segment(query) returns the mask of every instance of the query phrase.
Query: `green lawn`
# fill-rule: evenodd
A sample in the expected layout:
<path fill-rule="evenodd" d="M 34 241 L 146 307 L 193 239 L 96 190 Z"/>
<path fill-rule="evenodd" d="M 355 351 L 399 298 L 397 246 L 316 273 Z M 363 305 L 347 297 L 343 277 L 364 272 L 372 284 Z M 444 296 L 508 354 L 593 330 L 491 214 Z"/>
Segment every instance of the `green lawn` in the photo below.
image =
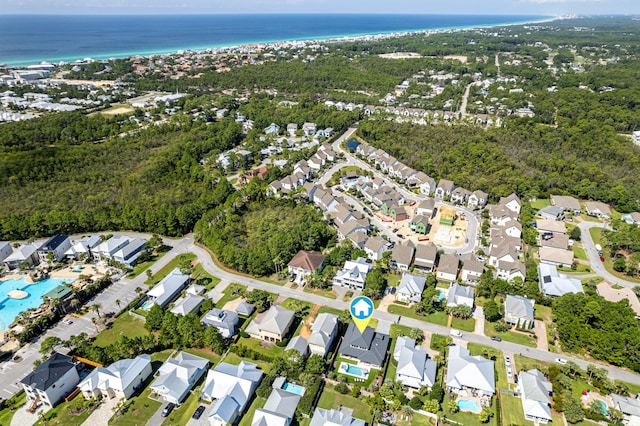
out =
<path fill-rule="evenodd" d="M 173 410 L 171 414 L 161 423 L 164 425 L 170 426 L 177 425 L 183 426 L 188 423 L 196 409 L 201 404 L 200 395 L 206 377 L 205 373 L 201 378 L 196 385 L 193 390 L 183 402 L 180 406 Z"/>
<path fill-rule="evenodd" d="M 529 201 L 530 205 L 533 209 L 537 211 L 541 209 L 550 205 L 550 200 L 545 198 L 541 199 L 537 199 L 534 201 Z"/>
<path fill-rule="evenodd" d="M 46 412 L 44 418 L 35 423 L 38 426 L 44 425 L 48 426 L 52 425 L 69 426 L 79 425 L 83 423 L 95 409 L 99 405 L 94 401 L 86 401 L 82 395 L 79 395 L 69 402 L 63 402 Z"/>
<path fill-rule="evenodd" d="M 536 342 L 533 338 L 526 334 L 521 333 L 512 331 L 508 331 L 503 333 L 499 333 L 495 331 L 495 324 L 487 321 L 485 323 L 485 335 L 490 337 L 493 336 L 500 336 L 503 340 L 514 343 L 520 344 L 531 347 L 537 347 Z M 541 336 L 538 338 L 546 338 L 546 336 Z"/>
<path fill-rule="evenodd" d="M 161 258 L 169 251 L 167 250 L 160 252 L 157 255 L 153 255 L 149 261 L 144 262 L 136 264 L 132 271 L 127 274 L 127 278 L 133 278 L 139 275 Z"/>
<path fill-rule="evenodd" d="M 496 412 L 487 423 L 482 423 L 478 415 L 468 412 L 464 412 L 450 413 L 448 410 L 449 394 L 445 392 L 445 398 L 442 404 L 442 407 L 447 418 L 459 423 L 460 425 L 469 426 L 481 426 L 485 425 L 490 426 L 497 426 L 498 422 L 497 417 L 498 417 Z M 491 408 L 495 411 L 495 397 Z"/>
<path fill-rule="evenodd" d="M 541 371 L 546 371 L 549 363 L 531 358 L 517 354 L 514 355 L 516 365 L 518 369 L 518 371 L 534 369 L 537 369 Z"/>
<path fill-rule="evenodd" d="M 285 308 L 291 310 L 296 311 L 301 308 L 303 311 L 310 312 L 311 308 L 314 307 L 312 303 L 292 298 L 287 298 L 279 305 Z"/>
<path fill-rule="evenodd" d="M 244 415 L 238 424 L 238 426 L 251 426 L 251 425 L 255 411 L 259 408 L 262 408 L 266 402 L 266 399 L 262 398 L 256 396 L 249 407 Z"/>
<path fill-rule="evenodd" d="M 238 294 L 234 294 L 234 291 L 237 290 L 241 293 L 244 293 L 247 289 L 247 287 L 243 285 L 235 283 L 231 283 L 223 292 L 223 296 L 216 303 L 216 307 L 222 309 L 227 302 L 234 300 L 241 296 Z"/>
<path fill-rule="evenodd" d="M 256 340 L 258 339 L 240 337 L 237 343 L 238 345 L 242 345 L 264 355 L 275 358 L 283 354 L 285 349 L 284 347 L 280 347 L 274 344 L 270 347 L 266 348 L 261 345 L 262 341 Z"/>
<path fill-rule="evenodd" d="M 502 423 L 505 425 L 533 425 L 533 422 L 527 421 L 525 419 L 521 399 L 514 396 L 502 393 L 500 396 L 500 400 L 502 413 Z"/>
<path fill-rule="evenodd" d="M 371 419 L 370 409 L 368 405 L 364 403 L 361 399 L 356 399 L 349 395 L 342 395 L 335 391 L 331 385 L 325 386 L 317 406 L 326 409 L 338 409 L 341 405 L 353 409 L 353 417 L 367 421 Z"/>
<path fill-rule="evenodd" d="M 343 314 L 344 310 L 342 310 L 326 306 L 325 307 L 324 305 L 320 307 L 317 312 L 318 314 L 323 313 L 332 313 L 339 316 Z"/>
<path fill-rule="evenodd" d="M 194 281 L 196 284 L 203 285 L 206 289 L 208 291 L 212 289 L 220 283 L 221 279 L 210 274 L 203 268 L 202 264 L 198 263 L 194 268 L 193 273 Z"/>
<path fill-rule="evenodd" d="M 303 290 L 305 293 L 309 293 L 313 294 L 332 299 L 336 299 L 337 297 L 336 293 L 331 289 L 326 289 L 310 288 L 309 286 L 305 286 Z"/>
<path fill-rule="evenodd" d="M 233 365 L 239 365 L 241 361 L 244 361 L 258 365 L 265 373 L 268 373 L 271 367 L 271 363 L 264 361 L 258 360 L 254 360 L 245 357 L 241 357 L 236 354 L 232 352 L 228 352 L 222 361 L 223 362 Z"/>
<path fill-rule="evenodd" d="M 400 415 L 398 415 L 395 425 L 398 426 L 436 426 L 436 419 L 419 414 L 414 413 L 410 421 L 400 420 Z"/>
<path fill-rule="evenodd" d="M 412 328 L 410 327 L 398 324 L 391 324 L 390 329 L 390 336 L 392 337 L 405 336 L 409 336 L 409 334 Z M 394 343 L 395 345 L 395 340 Z"/>
<path fill-rule="evenodd" d="M 451 327 L 457 329 L 464 331 L 471 332 L 473 332 L 475 328 L 475 319 L 472 318 L 464 319 L 453 317 L 452 319 L 452 323 Z"/>
<path fill-rule="evenodd" d="M 97 335 L 94 343 L 98 346 L 105 347 L 112 343 L 119 341 L 121 336 L 126 336 L 129 338 L 140 337 L 148 335 L 149 331 L 145 329 L 143 321 L 125 312 L 116 318 L 111 327 L 103 331 Z"/>
<path fill-rule="evenodd" d="M 22 390 L 10 398 L 7 402 L 7 407 L 0 411 L 0 425 L 8 425 L 10 424 L 16 409 L 17 409 L 26 403 L 26 393 Z"/>
<path fill-rule="evenodd" d="M 209 360 L 210 364 L 210 368 L 218 364 L 222 357 L 223 356 L 219 355 L 208 349 L 186 348 L 183 351 Z"/>
<path fill-rule="evenodd" d="M 389 313 L 396 314 L 410 318 L 412 318 L 441 325 L 446 326 L 448 322 L 448 315 L 444 312 L 438 312 L 424 316 L 419 315 L 415 313 L 413 309 L 406 306 L 395 304 L 391 304 L 387 310 Z"/>
<path fill-rule="evenodd" d="M 387 283 L 388 287 L 396 287 L 400 281 L 402 277 L 402 275 L 398 274 L 387 273 L 383 276 L 387 279 Z"/>
<path fill-rule="evenodd" d="M 586 252 L 584 249 L 579 247 L 573 246 L 572 249 L 574 253 L 575 258 L 580 260 L 584 260 L 587 261 L 588 259 Z"/>
<path fill-rule="evenodd" d="M 130 398 L 131 404 L 126 412 L 116 418 L 115 416 L 109 420 L 109 424 L 115 426 L 138 426 L 146 423 L 162 405 L 162 403 L 149 398 L 151 390 L 148 386 L 137 396 Z"/>
<path fill-rule="evenodd" d="M 182 254 L 176 257 L 170 261 L 163 267 L 155 273 L 153 274 L 153 278 L 152 282 L 148 280 L 145 282 L 148 284 L 156 284 L 172 271 L 174 269 L 179 266 L 180 262 L 184 258 L 190 259 L 192 261 L 196 259 L 196 254 L 186 253 L 188 254 Z"/>

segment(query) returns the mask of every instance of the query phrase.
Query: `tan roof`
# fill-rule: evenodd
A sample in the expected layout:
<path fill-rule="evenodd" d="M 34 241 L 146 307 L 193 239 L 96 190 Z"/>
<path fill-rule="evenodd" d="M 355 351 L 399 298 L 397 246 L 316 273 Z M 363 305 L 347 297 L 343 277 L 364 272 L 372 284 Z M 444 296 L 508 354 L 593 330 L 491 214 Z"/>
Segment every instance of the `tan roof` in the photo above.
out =
<path fill-rule="evenodd" d="M 301 250 L 289 261 L 288 266 L 296 268 L 300 268 L 309 271 L 314 271 L 323 263 L 324 259 L 324 255 L 314 251 L 307 251 Z"/>
<path fill-rule="evenodd" d="M 603 282 L 597 285 L 597 290 L 598 294 L 604 298 L 609 301 L 616 302 L 626 299 L 628 300 L 632 309 L 633 309 L 637 316 L 640 316 L 640 302 L 636 296 L 632 289 L 626 287 L 619 289 L 615 289 L 605 282 Z"/>
<path fill-rule="evenodd" d="M 391 258 L 398 263 L 406 265 L 410 265 L 414 255 L 415 250 L 414 247 L 408 245 L 396 244 L 392 250 L 392 254 Z"/>
<path fill-rule="evenodd" d="M 601 214 L 610 215 L 611 215 L 611 210 L 609 205 L 601 202 L 594 201 L 590 201 L 585 203 L 585 207 L 588 212 L 594 211 L 598 210 Z"/>
<path fill-rule="evenodd" d="M 545 219 L 540 219 L 536 221 L 537 223 L 537 227 L 539 231 L 559 233 L 565 234 L 567 230 L 564 222 L 560 221 L 551 220 Z"/>
<path fill-rule="evenodd" d="M 544 247 L 548 247 L 564 249 L 566 250 L 568 247 L 568 236 L 564 234 L 554 234 L 552 238 L 546 240 L 541 238 L 540 246 Z"/>
<path fill-rule="evenodd" d="M 457 274 L 459 266 L 459 259 L 458 255 L 454 254 L 443 254 L 440 258 L 438 266 L 438 271 L 444 273 Z"/>
<path fill-rule="evenodd" d="M 564 209 L 565 210 L 571 210 L 580 211 L 581 209 L 580 202 L 576 198 L 569 196 L 551 195 L 551 203 L 556 206 Z"/>
<path fill-rule="evenodd" d="M 539 252 L 539 256 L 541 261 L 553 264 L 557 264 L 559 263 L 568 265 L 572 264 L 574 257 L 574 251 L 555 248 L 547 247 L 540 247 Z"/>

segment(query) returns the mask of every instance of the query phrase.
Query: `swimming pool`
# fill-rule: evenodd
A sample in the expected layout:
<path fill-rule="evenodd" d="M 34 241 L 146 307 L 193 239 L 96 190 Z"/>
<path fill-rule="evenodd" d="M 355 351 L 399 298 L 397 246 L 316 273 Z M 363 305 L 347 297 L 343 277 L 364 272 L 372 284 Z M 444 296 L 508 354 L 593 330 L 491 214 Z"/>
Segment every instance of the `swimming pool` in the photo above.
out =
<path fill-rule="evenodd" d="M 342 362 L 340 366 L 339 371 L 344 374 L 350 375 L 358 378 L 365 379 L 369 376 L 369 371 L 367 370 L 348 363 Z"/>
<path fill-rule="evenodd" d="M 66 283 L 70 283 L 74 279 L 49 278 L 38 282 L 34 284 L 28 284 L 24 278 L 19 279 L 13 279 L 0 281 L 0 331 L 5 330 L 14 320 L 19 314 L 27 310 L 35 308 L 39 306 L 43 303 L 43 295 L 60 285 Z M 8 293 L 14 290 L 22 290 L 29 294 L 25 299 L 12 299 L 8 297 Z"/>
<path fill-rule="evenodd" d="M 149 310 L 153 307 L 154 303 L 154 301 L 146 301 L 142 304 L 141 308 L 145 310 Z"/>
<path fill-rule="evenodd" d="M 296 384 L 288 382 L 285 382 L 283 386 L 282 385 L 282 389 L 289 392 L 294 393 L 298 395 L 303 396 L 305 392 L 305 388 Z"/>
<path fill-rule="evenodd" d="M 446 294 L 442 291 L 438 290 L 438 301 L 440 301 L 440 302 L 446 299 Z"/>
<path fill-rule="evenodd" d="M 476 402 L 472 400 L 458 400 L 457 403 L 458 408 L 462 411 L 471 411 L 475 413 L 479 413 L 481 411 Z"/>
<path fill-rule="evenodd" d="M 602 409 L 602 413 L 606 416 L 609 416 L 608 410 L 608 406 L 606 402 L 600 399 L 596 399 L 595 401 L 600 405 Z"/>

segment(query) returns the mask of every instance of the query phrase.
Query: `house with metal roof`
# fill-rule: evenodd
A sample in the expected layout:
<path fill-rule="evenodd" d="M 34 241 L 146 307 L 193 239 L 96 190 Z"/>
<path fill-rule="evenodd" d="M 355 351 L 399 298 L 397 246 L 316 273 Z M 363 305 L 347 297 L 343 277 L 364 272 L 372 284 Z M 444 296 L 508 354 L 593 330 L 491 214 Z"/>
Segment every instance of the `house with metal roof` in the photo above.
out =
<path fill-rule="evenodd" d="M 192 313 L 197 312 L 200 307 L 206 299 L 200 295 L 187 294 L 186 296 L 177 300 L 171 310 L 171 312 L 177 315 L 186 315 Z"/>
<path fill-rule="evenodd" d="M 331 313 L 321 313 L 317 315 L 315 320 L 311 326 L 311 333 L 308 339 L 308 343 L 311 354 L 317 354 L 323 357 L 327 354 L 338 332 L 338 316 Z"/>
<path fill-rule="evenodd" d="M 95 254 L 100 257 L 110 259 L 112 259 L 115 253 L 116 253 L 123 248 L 129 243 L 129 238 L 125 236 L 113 236 L 113 237 L 105 241 L 98 245 Z"/>
<path fill-rule="evenodd" d="M 147 241 L 140 239 L 131 239 L 128 244 L 116 252 L 113 256 L 113 260 L 121 263 L 128 267 L 136 266 L 135 265 L 141 253 L 147 246 Z"/>
<path fill-rule="evenodd" d="M 611 397 L 613 404 L 614 408 L 622 412 L 624 417 L 624 424 L 631 426 L 640 426 L 640 399 L 616 394 L 612 394 Z"/>
<path fill-rule="evenodd" d="M 402 277 L 398 285 L 396 293 L 396 300 L 405 303 L 419 303 L 422 299 L 422 295 L 426 282 L 426 278 L 423 276 L 416 275 L 409 273 L 403 273 Z"/>
<path fill-rule="evenodd" d="M 216 401 L 209 415 L 208 420 L 212 426 L 222 426 L 235 423 L 243 414 L 257 387 L 264 373 L 254 364 L 242 360 L 238 366 L 222 362 L 213 369 L 208 371 L 201 394 L 202 399 L 209 402 Z"/>
<path fill-rule="evenodd" d="M 65 256 L 69 259 L 73 260 L 77 260 L 81 255 L 86 255 L 89 257 L 93 256 L 95 249 L 99 245 L 101 241 L 99 235 L 94 235 L 83 237 L 80 241 L 76 241 L 65 253 Z"/>
<path fill-rule="evenodd" d="M 572 278 L 558 272 L 556 266 L 542 263 L 538 264 L 538 270 L 540 290 L 545 296 L 558 297 L 568 293 L 584 293 L 584 289 L 580 280 Z"/>
<path fill-rule="evenodd" d="M 27 405 L 36 408 L 41 408 L 47 411 L 58 403 L 76 387 L 80 379 L 78 373 L 78 366 L 73 362 L 72 357 L 55 352 L 47 359 L 39 365 L 30 373 L 20 381 L 27 397 Z"/>
<path fill-rule="evenodd" d="M 505 301 L 505 309 L 504 318 L 506 323 L 514 325 L 519 328 L 532 329 L 534 325 L 534 308 L 535 300 L 521 296 L 507 295 Z"/>
<path fill-rule="evenodd" d="M 436 371 L 437 365 L 435 361 L 429 358 L 426 352 L 422 346 L 409 347 L 405 346 L 400 350 L 396 372 L 395 381 L 399 381 L 405 386 L 415 389 L 419 389 L 423 387 L 431 388 L 435 382 L 436 378 Z"/>
<path fill-rule="evenodd" d="M 529 421 L 533 421 L 535 424 L 542 423 L 549 423 L 552 419 L 550 404 L 551 404 L 550 395 L 552 392 L 552 383 L 547 380 L 543 373 L 536 369 L 525 371 L 521 371 L 518 376 L 519 380 L 517 390 L 520 393 L 525 419 Z"/>
<path fill-rule="evenodd" d="M 472 287 L 460 285 L 457 283 L 451 283 L 447 296 L 447 307 L 453 307 L 463 305 L 473 309 L 474 303 L 474 292 Z"/>
<path fill-rule="evenodd" d="M 309 426 L 366 426 L 365 420 L 363 420 L 352 417 L 347 411 L 332 409 L 327 410 L 317 407 L 315 410 Z"/>
<path fill-rule="evenodd" d="M 372 368 L 382 368 L 386 357 L 386 353 L 389 347 L 390 339 L 388 335 L 374 331 L 371 327 L 366 327 L 364 332 L 360 333 L 354 322 L 350 322 L 338 351 L 339 355 L 343 357 L 358 361 L 358 364 Z"/>
<path fill-rule="evenodd" d="M 195 384 L 206 371 L 209 363 L 206 359 L 185 352 L 181 352 L 174 358 L 170 358 L 159 368 L 156 378 L 150 386 L 151 390 L 163 398 L 165 401 L 179 404 L 183 401 Z"/>
<path fill-rule="evenodd" d="M 69 237 L 65 235 L 58 234 L 52 237 L 43 244 L 37 249 L 38 256 L 41 263 L 46 263 L 48 260 L 49 253 L 53 253 L 53 260 L 57 262 L 64 258 L 65 252 L 71 248 L 71 243 Z"/>
<path fill-rule="evenodd" d="M 364 287 L 367 274 L 371 271 L 372 265 L 362 258 L 359 258 L 355 261 L 346 261 L 344 267 L 338 271 L 333 279 L 333 284 L 354 289 L 362 290 Z"/>
<path fill-rule="evenodd" d="M 458 345 L 449 346 L 449 356 L 447 362 L 446 384 L 448 392 L 459 392 L 464 389 L 474 391 L 484 395 L 491 396 L 495 393 L 495 376 L 494 361 L 486 359 L 480 356 L 471 356 L 467 349 Z"/>
<path fill-rule="evenodd" d="M 147 354 L 142 354 L 133 359 L 123 359 L 115 362 L 108 367 L 96 367 L 78 386 L 86 399 L 97 398 L 120 398 L 129 399 L 134 393 L 152 373 L 151 357 Z"/>
<path fill-rule="evenodd" d="M 29 266 L 33 266 L 39 259 L 37 252 L 37 246 L 33 244 L 27 244 L 17 248 L 10 254 L 4 259 L 4 264 L 9 270 L 19 268 L 23 262 Z"/>
<path fill-rule="evenodd" d="M 239 322 L 238 314 L 236 312 L 228 310 L 222 310 L 217 308 L 213 308 L 199 321 L 207 327 L 215 327 L 220 333 L 222 337 L 229 338 L 235 335 L 237 330 L 237 326 Z"/>
<path fill-rule="evenodd" d="M 268 398 L 263 407 L 256 410 L 251 425 L 254 426 L 289 426 L 292 421 L 298 404 L 301 398 L 301 395 L 282 389 L 274 388 Z"/>
<path fill-rule="evenodd" d="M 290 350 L 294 350 L 298 352 L 303 358 L 309 357 L 309 345 L 307 340 L 303 337 L 298 335 L 291 338 L 285 348 L 285 352 Z"/>
<path fill-rule="evenodd" d="M 164 308 L 177 297 L 180 292 L 186 287 L 190 280 L 189 275 L 182 273 L 179 268 L 175 268 L 157 284 L 150 290 L 147 293 L 153 303 L 159 305 Z M 149 309 L 153 305 L 149 304 Z"/>
<path fill-rule="evenodd" d="M 282 341 L 288 332 L 295 318 L 295 312 L 279 306 L 274 305 L 263 315 L 262 319 L 256 318 L 249 324 L 245 330 L 251 337 L 261 340 L 272 342 Z"/>

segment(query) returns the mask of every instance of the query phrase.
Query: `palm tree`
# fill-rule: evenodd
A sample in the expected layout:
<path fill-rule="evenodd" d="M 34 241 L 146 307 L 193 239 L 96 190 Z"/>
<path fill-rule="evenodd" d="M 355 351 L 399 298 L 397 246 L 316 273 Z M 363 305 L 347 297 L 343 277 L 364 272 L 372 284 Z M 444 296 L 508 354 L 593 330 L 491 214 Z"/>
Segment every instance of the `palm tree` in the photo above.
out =
<path fill-rule="evenodd" d="M 119 309 L 119 311 L 121 307 L 121 303 L 120 299 L 116 299 L 115 302 Z"/>
<path fill-rule="evenodd" d="M 95 325 L 96 329 L 96 333 L 99 333 L 98 324 L 98 322 L 96 318 L 95 317 L 91 319 L 92 323 Z"/>
<path fill-rule="evenodd" d="M 70 302 L 70 306 L 75 310 L 80 303 L 80 301 L 76 298 L 72 298 Z"/>
<path fill-rule="evenodd" d="M 101 304 L 97 303 L 95 303 L 91 305 L 90 308 L 92 311 L 96 312 L 96 313 L 101 320 L 100 309 L 102 308 Z"/>

